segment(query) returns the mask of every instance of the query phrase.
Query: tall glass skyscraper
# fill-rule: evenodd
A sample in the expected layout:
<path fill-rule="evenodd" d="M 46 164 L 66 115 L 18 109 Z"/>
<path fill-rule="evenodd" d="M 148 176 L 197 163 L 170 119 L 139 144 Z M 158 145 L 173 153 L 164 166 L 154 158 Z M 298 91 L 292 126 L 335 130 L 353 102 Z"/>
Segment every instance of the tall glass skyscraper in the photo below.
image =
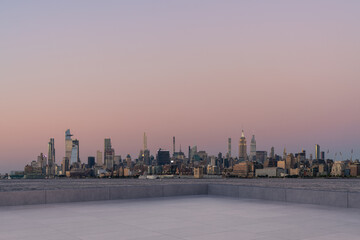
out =
<path fill-rule="evenodd" d="M 70 164 L 76 163 L 80 162 L 79 155 L 79 141 L 77 140 L 73 140 L 72 143 L 72 149 L 71 156 L 70 160 L 71 158 Z"/>

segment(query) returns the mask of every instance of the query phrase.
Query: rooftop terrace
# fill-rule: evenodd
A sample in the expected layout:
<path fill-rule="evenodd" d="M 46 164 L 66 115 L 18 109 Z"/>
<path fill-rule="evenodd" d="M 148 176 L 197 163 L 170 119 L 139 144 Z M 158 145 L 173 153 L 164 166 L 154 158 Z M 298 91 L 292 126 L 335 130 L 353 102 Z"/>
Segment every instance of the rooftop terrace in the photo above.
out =
<path fill-rule="evenodd" d="M 208 239 L 284 240 L 321 240 L 358 239 L 360 234 L 360 209 L 351 209 L 258 200 L 253 200 L 208 196 L 187 196 L 183 197 L 153 198 L 141 199 L 53 204 L 43 205 L 0 207 L 0 239 L 46 239 L 50 240 L 61 239 L 75 240 L 84 239 L 88 240 L 95 239 L 144 239 L 171 240 L 188 239 L 195 240 Z"/>

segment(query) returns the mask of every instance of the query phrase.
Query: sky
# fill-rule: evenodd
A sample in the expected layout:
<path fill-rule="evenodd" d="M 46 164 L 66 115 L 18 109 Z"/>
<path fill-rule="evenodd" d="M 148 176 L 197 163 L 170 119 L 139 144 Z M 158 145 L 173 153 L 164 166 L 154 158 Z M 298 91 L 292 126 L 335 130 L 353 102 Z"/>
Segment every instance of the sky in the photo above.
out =
<path fill-rule="evenodd" d="M 229 1 L 195 0 L 169 1 L 81 1 L 12 1 L 2 0 L 0 7 L 0 173 L 22 169 L 42 152 L 47 153 L 48 138 L 55 138 L 56 162 L 60 163 L 65 154 L 64 143 L 66 128 L 80 141 L 80 157 L 82 162 L 87 162 L 87 156 L 95 156 L 97 150 L 103 150 L 104 138 L 110 137 L 116 154 L 124 157 L 128 154 L 136 158 L 142 145 L 143 132 L 147 132 L 149 149 L 154 156 L 158 148 L 171 149 L 172 137 L 176 135 L 176 148 L 186 152 L 189 145 L 197 145 L 199 150 L 205 150 L 210 154 L 227 151 L 227 137 L 233 138 L 233 156 L 238 154 L 238 142 L 243 128 L 249 143 L 253 133 L 256 137 L 258 150 L 269 150 L 274 145 L 276 154 L 282 154 L 284 147 L 290 152 L 298 152 L 302 149 L 314 154 L 316 143 L 333 159 L 335 152 L 342 152 L 343 158 L 350 158 L 350 150 L 354 149 L 354 158 L 360 158 L 360 1 L 304 0 L 300 1 Z"/>

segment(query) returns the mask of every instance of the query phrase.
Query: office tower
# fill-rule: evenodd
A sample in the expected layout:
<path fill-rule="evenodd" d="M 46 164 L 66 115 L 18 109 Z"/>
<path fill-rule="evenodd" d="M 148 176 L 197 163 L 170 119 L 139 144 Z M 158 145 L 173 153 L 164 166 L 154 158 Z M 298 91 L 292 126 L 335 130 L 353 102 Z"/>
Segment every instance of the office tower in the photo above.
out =
<path fill-rule="evenodd" d="M 320 147 L 317 143 L 315 146 L 315 159 L 318 160 L 320 159 Z"/>
<path fill-rule="evenodd" d="M 113 169 L 114 163 L 114 157 L 115 153 L 113 148 L 112 150 L 111 140 L 112 139 L 108 138 L 104 140 L 104 165 L 105 165 L 107 169 Z"/>
<path fill-rule="evenodd" d="M 321 160 L 325 160 L 325 152 L 323 150 L 321 153 Z"/>
<path fill-rule="evenodd" d="M 69 160 L 71 159 L 72 149 L 73 141 L 72 143 L 72 138 L 70 137 L 74 136 L 70 133 L 70 129 L 68 129 L 65 133 L 65 158 L 66 156 Z"/>
<path fill-rule="evenodd" d="M 37 158 L 38 165 L 43 169 L 43 172 L 45 172 L 45 168 L 47 164 L 47 159 L 46 154 L 45 156 L 42 152 Z"/>
<path fill-rule="evenodd" d="M 256 144 L 255 135 L 253 135 L 251 140 L 250 151 L 250 161 L 256 161 Z"/>
<path fill-rule="evenodd" d="M 286 148 L 284 148 L 283 155 L 283 160 L 285 161 L 287 155 Z"/>
<path fill-rule="evenodd" d="M 144 131 L 143 142 L 143 150 L 145 151 L 147 148 L 147 137 L 145 132 Z"/>
<path fill-rule="evenodd" d="M 150 151 L 147 149 L 144 151 L 144 163 L 147 165 L 151 165 Z"/>
<path fill-rule="evenodd" d="M 141 155 L 143 156 L 141 156 L 144 162 L 144 164 L 149 165 L 147 166 L 151 165 L 150 151 L 147 148 L 147 136 L 145 132 L 144 131 L 143 142 L 143 149 Z"/>
<path fill-rule="evenodd" d="M 265 151 L 256 151 L 256 161 L 262 163 L 264 163 L 267 159 L 267 152 Z"/>
<path fill-rule="evenodd" d="M 88 168 L 92 168 L 95 164 L 95 158 L 96 157 L 90 156 L 88 158 Z"/>
<path fill-rule="evenodd" d="M 121 155 L 115 155 L 114 158 L 114 165 L 120 166 L 120 165 L 122 161 Z"/>
<path fill-rule="evenodd" d="M 274 147 L 271 147 L 270 156 L 270 158 L 274 159 L 275 157 Z"/>
<path fill-rule="evenodd" d="M 170 164 L 170 155 L 169 151 L 167 151 L 159 149 L 157 153 L 157 165 L 161 166 L 163 165 Z"/>
<path fill-rule="evenodd" d="M 215 156 L 211 156 L 210 159 L 210 165 L 212 166 L 216 166 L 216 157 Z"/>
<path fill-rule="evenodd" d="M 70 164 L 76 163 L 80 163 L 79 152 L 79 141 L 76 139 L 72 141 L 72 149 L 70 161 Z"/>
<path fill-rule="evenodd" d="M 189 160 L 191 164 L 195 159 L 197 155 L 197 146 L 193 146 L 192 149 L 189 145 Z M 196 160 L 198 160 L 197 158 Z"/>
<path fill-rule="evenodd" d="M 228 138 L 228 149 L 227 158 L 231 158 L 231 138 Z"/>
<path fill-rule="evenodd" d="M 102 152 L 98 150 L 96 156 L 96 165 L 98 166 L 102 166 L 103 165 Z"/>
<path fill-rule="evenodd" d="M 285 160 L 285 166 L 286 170 L 289 170 L 294 168 L 295 164 L 295 158 L 293 154 L 292 153 L 288 155 L 287 156 Z"/>
<path fill-rule="evenodd" d="M 128 168 L 130 168 L 132 164 L 132 162 L 130 154 L 128 154 L 126 158 L 126 163 Z"/>
<path fill-rule="evenodd" d="M 191 160 L 191 148 L 189 145 L 188 150 L 188 162 L 189 160 L 188 164 L 189 163 L 193 162 Z"/>
<path fill-rule="evenodd" d="M 50 140 L 48 144 L 48 164 L 51 171 L 52 171 L 51 168 L 52 170 L 55 164 L 55 151 L 54 142 L 54 138 L 50 138 Z"/>
<path fill-rule="evenodd" d="M 66 157 L 64 157 L 62 162 L 61 164 L 62 170 L 62 174 L 65 175 L 67 170 L 68 172 L 69 170 L 70 165 L 69 163 L 69 159 Z"/>
<path fill-rule="evenodd" d="M 175 136 L 173 136 L 173 157 L 175 153 Z"/>
<path fill-rule="evenodd" d="M 239 160 L 243 161 L 247 159 L 247 146 L 246 139 L 244 135 L 244 131 L 242 129 L 242 135 L 239 141 Z"/>

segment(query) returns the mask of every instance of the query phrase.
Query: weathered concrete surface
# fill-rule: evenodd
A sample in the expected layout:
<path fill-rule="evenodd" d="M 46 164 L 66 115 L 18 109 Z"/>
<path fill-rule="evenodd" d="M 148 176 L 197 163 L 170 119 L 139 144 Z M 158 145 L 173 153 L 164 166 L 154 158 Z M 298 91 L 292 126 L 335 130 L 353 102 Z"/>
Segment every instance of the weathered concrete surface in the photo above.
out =
<path fill-rule="evenodd" d="M 156 198 L 148 199 L 103 201 L 45 205 L 27 206 L 13 206 L 0 209 L 0 239 L 17 239 L 36 240 L 40 239 L 53 240 L 65 239 L 70 240 L 87 240 L 110 239 L 133 240 L 217 240 L 222 239 L 265 240 L 359 240 L 360 232 L 359 223 L 360 209 L 336 208 L 325 206 L 304 205 L 271 201 L 228 198 L 217 196 L 187 196 L 183 197 Z"/>
<path fill-rule="evenodd" d="M 360 178 L 356 179 L 353 178 L 349 179 L 290 179 L 263 178 L 253 179 L 241 179 L 237 178 L 231 179 L 206 179 L 180 178 L 176 178 L 172 179 L 156 179 L 152 180 L 146 179 L 24 179 L 0 180 L 0 192 L 7 191 L 53 190 L 62 189 L 77 189 L 128 186 L 134 186 L 155 185 L 184 184 L 224 184 L 251 187 L 256 187 L 296 189 L 315 190 L 340 191 L 360 192 Z"/>
<path fill-rule="evenodd" d="M 163 197 L 163 186 L 159 185 L 155 185 L 151 186 L 127 186 L 113 187 L 109 188 L 109 200 L 124 199 L 147 198 L 152 197 Z"/>
<path fill-rule="evenodd" d="M 223 196 L 239 198 L 239 186 L 233 185 L 215 184 L 209 184 L 208 189 L 208 194 L 211 195 L 216 195 Z"/>
<path fill-rule="evenodd" d="M 172 184 L 166 181 L 155 182 L 149 179 L 146 185 L 127 185 L 95 187 L 91 188 L 88 187 L 76 189 L 71 188 L 51 190 L 15 191 L 0 192 L 0 206 L 39 204 L 45 204 L 71 202 L 78 202 L 125 199 L 150 198 L 155 198 L 190 195 L 215 195 L 235 198 L 256 199 L 318 205 L 348 208 L 360 208 L 360 192 L 320 190 L 297 188 L 293 189 L 291 188 L 248 186 L 227 183 L 227 184 L 206 183 L 200 182 L 194 184 L 182 183 Z"/>
<path fill-rule="evenodd" d="M 47 190 L 45 191 L 46 197 L 46 204 L 51 203 L 77 202 L 92 201 L 110 200 L 109 199 L 109 189 L 107 188 L 94 188 L 90 189 L 78 189 L 56 190 Z"/>
<path fill-rule="evenodd" d="M 41 191 L 35 190 L 37 191 L 26 191 L 6 192 L 0 192 L 0 206 L 9 206 L 20 205 L 39 204 L 45 204 L 46 202 L 45 195 L 45 191 Z"/>
<path fill-rule="evenodd" d="M 348 193 L 346 192 L 341 191 L 337 192 L 333 191 L 316 191 L 312 190 L 294 189 L 286 189 L 286 201 L 289 202 L 300 203 L 311 204 L 331 206 L 338 207 L 348 207 Z"/>
<path fill-rule="evenodd" d="M 163 188 L 163 196 L 166 197 L 176 196 L 193 195 L 207 195 L 208 193 L 208 184 L 185 184 L 181 185 L 164 185 Z"/>

